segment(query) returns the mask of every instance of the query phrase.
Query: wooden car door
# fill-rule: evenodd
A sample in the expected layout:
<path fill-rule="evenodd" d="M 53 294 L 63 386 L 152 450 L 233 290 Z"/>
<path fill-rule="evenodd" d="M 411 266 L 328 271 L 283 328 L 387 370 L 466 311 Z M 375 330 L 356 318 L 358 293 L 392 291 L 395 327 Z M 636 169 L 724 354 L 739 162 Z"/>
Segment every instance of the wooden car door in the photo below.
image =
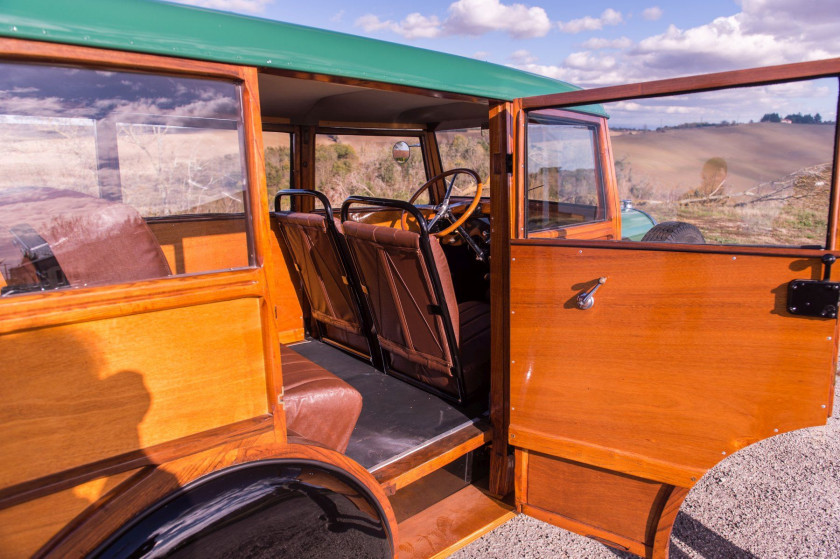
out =
<path fill-rule="evenodd" d="M 826 146 L 831 184 L 823 199 L 824 238 L 819 246 L 757 244 L 710 241 L 705 244 L 621 241 L 620 234 L 603 234 L 617 218 L 615 174 L 606 117 L 590 104 L 722 88 L 833 76 L 835 105 L 840 59 L 568 93 L 516 101 L 514 162 L 515 200 L 510 250 L 509 413 L 508 443 L 516 449 L 516 500 L 520 511 L 643 556 L 667 556 L 671 525 L 687 492 L 712 466 L 745 446 L 776 434 L 824 423 L 831 412 L 837 349 L 837 284 L 825 282 L 837 244 L 837 126 L 825 132 L 836 141 Z M 693 207 L 691 215 L 740 209 L 734 196 L 718 207 L 712 194 L 709 204 Z M 596 207 L 575 217 L 568 209 L 587 205 Z M 592 236 L 571 234 L 589 226 Z M 809 292 L 796 299 L 796 288 Z"/>

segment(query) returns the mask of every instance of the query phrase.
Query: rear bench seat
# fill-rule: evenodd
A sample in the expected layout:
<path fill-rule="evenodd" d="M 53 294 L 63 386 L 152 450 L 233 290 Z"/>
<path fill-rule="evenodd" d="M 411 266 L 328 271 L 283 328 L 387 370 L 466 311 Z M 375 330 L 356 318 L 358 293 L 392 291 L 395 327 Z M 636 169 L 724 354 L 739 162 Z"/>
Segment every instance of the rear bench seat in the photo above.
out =
<path fill-rule="evenodd" d="M 362 408 L 362 398 L 360 393 L 351 386 L 331 373 L 287 347 L 281 344 L 281 358 L 284 392 L 284 401 L 288 431 L 342 453 L 346 450 L 349 440 Z"/>

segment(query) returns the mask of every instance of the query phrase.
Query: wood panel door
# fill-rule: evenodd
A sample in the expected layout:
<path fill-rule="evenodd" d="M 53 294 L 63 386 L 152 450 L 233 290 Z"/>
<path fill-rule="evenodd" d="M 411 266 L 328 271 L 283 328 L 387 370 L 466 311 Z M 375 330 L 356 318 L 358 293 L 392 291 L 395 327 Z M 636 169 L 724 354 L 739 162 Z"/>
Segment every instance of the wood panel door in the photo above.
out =
<path fill-rule="evenodd" d="M 833 151 L 832 187 L 823 207 L 824 246 L 748 246 L 741 244 L 688 244 L 624 241 L 595 234 L 588 238 L 564 233 L 563 228 L 583 230 L 578 223 L 563 224 L 565 207 L 589 207 L 579 213 L 594 224 L 607 223 L 616 216 L 611 205 L 617 192 L 608 134 L 598 133 L 607 121 L 583 123 L 568 115 L 576 110 L 605 114 L 592 103 L 772 82 L 840 72 L 840 61 L 832 65 L 814 64 L 724 74 L 518 100 L 514 163 L 517 198 L 512 209 L 513 231 L 509 256 L 509 442 L 516 450 L 516 500 L 520 511 L 641 555 L 667 557 L 671 525 L 688 490 L 715 464 L 750 444 L 786 431 L 824 424 L 831 411 L 836 365 L 838 325 L 835 317 L 808 317 L 792 313 L 789 290 L 792 280 L 822 280 L 826 272 L 823 257 L 837 253 L 837 141 Z M 536 227 L 547 229 L 557 225 L 557 234 L 532 234 Z M 592 305 L 581 305 L 581 298 L 595 290 Z M 592 164 L 591 152 L 602 159 Z"/>

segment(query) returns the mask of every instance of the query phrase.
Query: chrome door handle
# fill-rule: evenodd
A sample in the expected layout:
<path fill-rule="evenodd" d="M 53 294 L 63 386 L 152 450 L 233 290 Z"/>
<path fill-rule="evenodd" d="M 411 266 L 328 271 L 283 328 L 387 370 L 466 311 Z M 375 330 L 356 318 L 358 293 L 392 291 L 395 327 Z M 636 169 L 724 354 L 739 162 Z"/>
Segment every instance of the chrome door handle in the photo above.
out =
<path fill-rule="evenodd" d="M 607 277 L 600 277 L 597 284 L 589 291 L 585 291 L 578 295 L 577 300 L 577 305 L 579 309 L 584 310 L 591 308 L 594 304 L 594 294 L 606 281 Z"/>

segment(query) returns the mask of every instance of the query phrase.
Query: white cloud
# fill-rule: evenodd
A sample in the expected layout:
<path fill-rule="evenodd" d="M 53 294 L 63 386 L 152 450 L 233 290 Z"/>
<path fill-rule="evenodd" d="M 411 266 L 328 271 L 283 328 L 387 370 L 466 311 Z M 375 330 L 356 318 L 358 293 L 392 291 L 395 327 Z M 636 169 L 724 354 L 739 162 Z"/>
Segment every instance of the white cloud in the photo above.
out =
<path fill-rule="evenodd" d="M 273 4 L 275 0 L 174 0 L 180 3 L 196 6 L 225 11 L 243 13 L 262 13 L 268 5 Z"/>
<path fill-rule="evenodd" d="M 341 22 L 346 12 L 345 10 L 340 10 L 340 11 L 333 15 L 330 19 L 330 21 L 335 22 Z"/>
<path fill-rule="evenodd" d="M 356 20 L 355 25 L 364 29 L 364 31 L 369 33 L 381 30 L 387 30 L 403 36 L 409 39 L 418 38 L 433 38 L 439 36 L 442 31 L 440 20 L 435 16 L 427 17 L 417 13 L 411 13 L 402 22 L 382 21 L 376 16 L 371 14 L 364 15 Z"/>
<path fill-rule="evenodd" d="M 516 3 L 508 5 L 503 4 L 498 0 L 458 0 L 449 6 L 449 15 L 445 23 L 448 33 L 456 35 L 479 35 L 494 31 L 504 31 L 515 38 L 528 38 L 545 36 L 551 28 L 551 23 L 544 9 L 540 7 L 528 7 L 523 4 Z"/>
<path fill-rule="evenodd" d="M 608 8 L 597 18 L 589 16 L 564 22 L 558 22 L 558 27 L 564 32 L 574 34 L 584 31 L 591 31 L 603 29 L 604 26 L 612 26 L 620 24 L 624 21 L 621 12 Z"/>
<path fill-rule="evenodd" d="M 840 11 L 836 7 L 836 0 L 808 0 L 805 4 L 800 0 L 741 0 L 742 11 L 736 15 L 717 18 L 706 24 L 686 29 L 671 26 L 663 33 L 635 42 L 625 38 L 617 39 L 592 38 L 581 44 L 584 50 L 569 55 L 558 64 L 541 65 L 531 62 L 515 64 L 521 69 L 542 74 L 586 87 L 609 85 L 677 76 L 827 58 L 840 55 Z M 581 27 L 596 24 L 580 23 Z"/>
<path fill-rule="evenodd" d="M 660 19 L 663 14 L 663 10 L 657 6 L 653 6 L 646 9 L 642 11 L 642 17 L 646 20 L 651 21 L 655 21 Z"/>
<path fill-rule="evenodd" d="M 626 49 L 633 45 L 633 41 L 625 36 L 620 38 L 611 40 L 602 38 L 593 38 L 589 39 L 582 44 L 583 47 L 589 49 L 596 50 L 608 48 L 615 49 Z"/>
<path fill-rule="evenodd" d="M 530 64 L 536 62 L 537 58 L 531 54 L 528 50 L 524 49 L 520 49 L 512 53 L 508 58 L 515 64 Z"/>
<path fill-rule="evenodd" d="M 476 59 L 485 61 L 489 58 L 489 53 L 486 51 L 478 51 L 474 53 L 472 57 Z"/>
<path fill-rule="evenodd" d="M 498 0 L 459 0 L 449 5 L 447 18 L 443 21 L 435 15 L 425 16 L 419 13 L 411 13 L 399 23 L 391 20 L 381 21 L 376 15 L 368 14 L 357 19 L 355 24 L 368 32 L 387 30 L 409 39 L 416 38 L 429 38 L 445 35 L 457 35 L 476 36 L 495 31 L 502 31 L 516 39 L 540 37 L 546 35 L 551 28 L 551 23 L 544 9 L 540 7 L 529 7 L 522 4 L 503 4 Z"/>

